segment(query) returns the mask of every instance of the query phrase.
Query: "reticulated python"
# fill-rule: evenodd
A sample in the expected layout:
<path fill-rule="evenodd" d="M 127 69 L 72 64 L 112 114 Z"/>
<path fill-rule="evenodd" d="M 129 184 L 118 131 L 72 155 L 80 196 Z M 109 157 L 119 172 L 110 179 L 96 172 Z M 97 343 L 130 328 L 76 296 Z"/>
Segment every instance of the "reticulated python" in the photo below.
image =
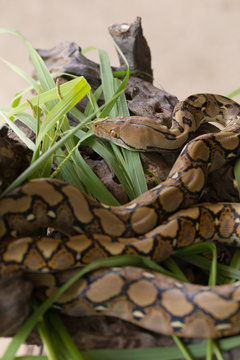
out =
<path fill-rule="evenodd" d="M 48 296 L 69 277 L 77 266 L 86 264 L 97 258 L 123 254 L 138 254 L 147 256 L 158 262 L 166 258 L 176 250 L 196 242 L 218 240 L 229 244 L 238 245 L 240 238 L 240 203 L 206 203 L 196 204 L 206 183 L 208 173 L 240 155 L 240 105 L 220 95 L 200 94 L 189 97 L 175 107 L 171 130 L 160 124 L 155 124 L 152 119 L 135 117 L 110 119 L 93 124 L 93 129 L 97 135 L 114 140 L 117 143 L 133 150 L 155 151 L 180 149 L 189 139 L 202 122 L 216 120 L 226 126 L 219 133 L 203 135 L 187 143 L 181 152 L 166 181 L 128 204 L 117 207 L 112 207 L 103 205 L 71 186 L 59 180 L 41 179 L 32 181 L 18 188 L 0 200 L 0 256 L 1 276 L 20 269 L 25 270 L 43 294 Z M 165 334 L 192 337 L 218 337 L 235 333 L 240 331 L 240 282 L 223 286 L 207 287 L 183 283 L 161 274 L 134 267 L 125 267 L 97 271 L 80 281 L 61 297 L 56 305 L 69 315 L 111 315 L 127 320 L 151 330 Z M 53 227 L 66 235 L 63 239 L 41 238 L 32 236 L 38 229 Z"/>

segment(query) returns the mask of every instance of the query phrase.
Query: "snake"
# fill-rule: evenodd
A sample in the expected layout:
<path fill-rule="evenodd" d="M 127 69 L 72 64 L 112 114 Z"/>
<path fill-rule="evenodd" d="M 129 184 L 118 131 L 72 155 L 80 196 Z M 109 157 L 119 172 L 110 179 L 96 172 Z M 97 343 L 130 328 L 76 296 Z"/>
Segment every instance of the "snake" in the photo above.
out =
<path fill-rule="evenodd" d="M 25 183 L 4 196 L 0 200 L 0 277 L 4 278 L 10 273 L 23 270 L 26 276 L 32 280 L 40 299 L 52 294 L 71 276 L 81 267 L 97 259 L 120 255 L 138 255 L 145 256 L 158 263 L 166 259 L 176 251 L 195 243 L 217 240 L 227 245 L 240 246 L 240 204 L 227 202 L 215 203 L 199 203 L 199 199 L 206 185 L 208 174 L 240 156 L 240 105 L 224 96 L 212 94 L 195 94 L 178 103 L 174 109 L 172 117 L 172 127 L 168 128 L 154 119 L 136 116 L 111 118 L 93 122 L 92 128 L 97 137 L 104 138 L 133 151 L 181 151 L 166 180 L 128 203 L 120 206 L 110 206 L 101 203 L 69 184 L 59 179 L 35 179 Z M 216 338 L 240 332 L 240 281 L 226 285 L 206 286 L 186 283 L 152 270 L 131 266 L 98 269 L 77 282 L 55 302 L 55 307 L 68 315 L 75 316 L 103 315 L 117 317 L 154 332 L 183 337 L 191 337 Z M 218 132 L 206 134 L 193 138 L 195 132 L 200 125 L 207 121 L 216 121 L 224 127 Z M 48 228 L 53 228 L 61 233 L 60 238 L 45 235 Z"/>

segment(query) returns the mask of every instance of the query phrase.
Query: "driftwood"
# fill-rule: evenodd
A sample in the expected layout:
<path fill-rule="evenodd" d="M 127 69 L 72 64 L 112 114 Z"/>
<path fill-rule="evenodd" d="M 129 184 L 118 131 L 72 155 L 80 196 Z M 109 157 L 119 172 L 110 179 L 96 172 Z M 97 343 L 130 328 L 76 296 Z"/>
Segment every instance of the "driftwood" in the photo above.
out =
<path fill-rule="evenodd" d="M 150 116 L 156 118 L 167 126 L 171 127 L 171 117 L 173 109 L 178 100 L 175 96 L 153 86 L 151 82 L 153 77 L 150 50 L 142 32 L 141 21 L 138 17 L 133 24 L 112 25 L 109 29 L 110 33 L 126 57 L 131 69 L 136 72 L 130 78 L 125 92 L 130 113 L 135 115 Z M 119 320 L 110 318 L 85 318 L 81 319 L 63 316 L 63 320 L 80 349 L 107 348 L 148 347 L 173 345 L 172 338 L 155 334 Z M 100 76 L 99 65 L 81 54 L 81 48 L 73 42 L 64 42 L 49 50 L 38 50 L 51 72 L 67 73 L 85 76 L 94 91 L 100 84 Z M 29 309 L 27 303 L 31 290 L 31 285 L 23 280 L 22 275 L 13 275 L 9 279 L 0 281 L 0 315 L 5 318 L 0 329 L 0 336 L 12 335 L 28 314 Z M 1 192 L 28 166 L 31 154 L 21 143 L 11 139 L 9 133 L 5 127 L 0 130 L 0 188 Z M 209 176 L 208 184 L 201 200 L 206 201 L 238 201 L 238 194 L 233 175 L 233 164 L 229 164 Z M 90 149 L 83 145 L 81 149 L 83 157 L 115 196 L 123 203 L 127 202 L 128 198 L 121 185 L 117 182 L 111 169 Z M 155 173 L 161 180 L 165 179 L 179 153 L 167 154 L 145 153 L 140 155 L 144 167 Z M 210 124 L 205 124 L 197 131 L 196 136 L 203 133 L 219 131 L 216 127 Z M 38 337 L 34 331 L 28 340 L 32 343 L 38 343 Z M 112 71 L 122 71 L 127 68 L 120 57 L 120 66 Z M 85 107 L 88 99 L 84 99 L 78 105 L 82 111 Z M 147 180 L 149 188 L 156 185 L 152 178 Z M 104 98 L 100 98 L 100 104 Z"/>
<path fill-rule="evenodd" d="M 12 183 L 14 179 L 20 175 L 28 166 L 30 162 L 31 158 L 31 152 L 22 145 L 14 134 L 5 126 L 0 127 L 0 194 Z"/>

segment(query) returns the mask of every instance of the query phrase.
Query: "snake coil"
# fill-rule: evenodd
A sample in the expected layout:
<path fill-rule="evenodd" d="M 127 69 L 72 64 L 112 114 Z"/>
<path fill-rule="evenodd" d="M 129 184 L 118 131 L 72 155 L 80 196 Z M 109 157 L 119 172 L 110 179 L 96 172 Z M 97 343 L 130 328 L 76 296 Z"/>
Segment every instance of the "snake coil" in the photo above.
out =
<path fill-rule="evenodd" d="M 183 148 L 167 179 L 162 183 L 136 199 L 124 205 L 117 207 L 103 205 L 71 186 L 59 180 L 41 179 L 31 181 L 14 190 L 0 200 L 0 273 L 2 278 L 12 271 L 24 270 L 37 289 L 40 297 L 50 295 L 75 272 L 77 267 L 87 264 L 95 259 L 122 254 L 145 255 L 157 262 L 165 259 L 176 250 L 197 242 L 216 240 L 232 245 L 239 246 L 240 236 L 240 203 L 197 203 L 205 185 L 208 174 L 240 154 L 240 105 L 220 95 L 198 94 L 189 97 L 175 107 L 172 125 L 170 129 L 147 118 L 134 117 L 109 119 L 92 124 L 95 134 L 110 140 L 131 150 L 150 151 L 170 151 Z M 129 321 L 147 329 L 161 333 L 186 337 L 209 337 L 214 338 L 240 332 L 240 281 L 233 284 L 210 287 L 188 284 L 155 272 L 135 267 L 122 267 L 96 271 L 78 282 L 61 297 L 55 305 L 68 315 L 110 315 Z M 215 120 L 224 125 L 224 129 L 215 134 L 206 134 L 189 141 L 202 122 Z M 37 231 L 51 226 L 66 235 L 61 239 L 33 236 Z"/>

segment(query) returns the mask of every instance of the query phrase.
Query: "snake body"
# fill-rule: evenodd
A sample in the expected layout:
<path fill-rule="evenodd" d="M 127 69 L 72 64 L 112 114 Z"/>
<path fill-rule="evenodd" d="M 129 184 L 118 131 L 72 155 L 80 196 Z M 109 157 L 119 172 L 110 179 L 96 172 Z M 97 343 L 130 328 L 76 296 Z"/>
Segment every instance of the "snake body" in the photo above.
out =
<path fill-rule="evenodd" d="M 240 203 L 197 203 L 205 185 L 208 174 L 240 154 L 240 107 L 236 102 L 219 95 L 199 94 L 190 97 L 176 106 L 173 116 L 173 126 L 169 129 L 160 124 L 154 125 L 152 119 L 145 119 L 142 124 L 139 118 L 131 117 L 123 124 L 123 118 L 103 120 L 92 125 L 96 134 L 114 141 L 134 150 L 158 150 L 163 148 L 168 151 L 183 148 L 167 179 L 163 183 L 127 204 L 117 207 L 103 205 L 71 186 L 59 180 L 41 179 L 31 181 L 16 189 L 0 200 L 0 273 L 2 277 L 11 271 L 24 270 L 32 278 L 41 295 L 49 295 L 77 268 L 99 258 L 122 254 L 145 255 L 157 262 L 164 260 L 176 250 L 197 242 L 215 240 L 239 246 L 240 236 Z M 183 283 L 158 273 L 132 267 L 125 267 L 98 271 L 80 281 L 63 296 L 56 305 L 63 311 L 71 315 L 82 315 L 101 314 L 119 317 L 151 330 L 166 334 L 193 337 L 216 337 L 237 333 L 240 329 L 240 282 L 212 288 Z M 218 133 L 206 134 L 189 141 L 193 133 L 202 122 L 216 120 L 226 127 Z M 66 235 L 61 239 L 54 239 L 44 236 L 40 238 L 33 235 L 37 230 L 52 227 Z M 136 142 L 138 131 L 144 133 L 147 128 L 147 139 L 141 139 L 141 147 Z M 125 124 L 128 131 L 121 133 Z"/>

